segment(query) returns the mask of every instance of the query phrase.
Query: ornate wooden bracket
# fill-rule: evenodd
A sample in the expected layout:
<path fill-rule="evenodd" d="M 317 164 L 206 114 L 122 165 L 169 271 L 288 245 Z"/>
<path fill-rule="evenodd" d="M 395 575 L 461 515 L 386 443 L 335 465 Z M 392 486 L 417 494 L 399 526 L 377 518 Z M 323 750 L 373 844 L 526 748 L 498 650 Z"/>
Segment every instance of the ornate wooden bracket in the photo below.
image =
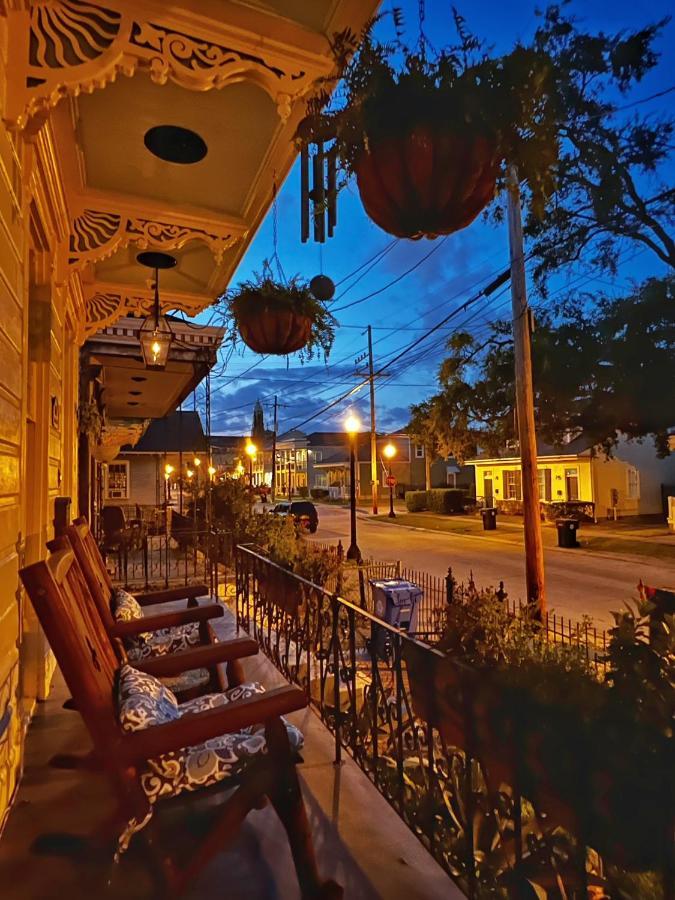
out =
<path fill-rule="evenodd" d="M 111 325 L 124 316 L 146 316 L 152 311 L 154 293 L 149 289 L 133 288 L 128 286 L 98 282 L 94 285 L 84 287 L 84 300 L 86 312 L 86 321 L 84 332 L 85 339 L 98 331 Z M 170 310 L 180 310 L 189 316 L 194 316 L 210 304 L 211 299 L 205 295 L 171 292 L 168 301 L 162 304 L 164 313 Z"/>
<path fill-rule="evenodd" d="M 113 196 L 106 202 L 105 198 L 84 196 L 75 209 L 69 235 L 58 256 L 56 283 L 65 283 L 71 272 L 81 270 L 89 263 L 95 263 L 110 256 L 119 249 L 131 245 L 144 249 L 151 248 L 166 251 L 178 250 L 194 240 L 207 245 L 212 252 L 216 265 L 220 264 L 225 252 L 246 234 L 246 227 L 238 220 L 213 219 L 205 221 L 199 216 L 150 209 L 152 205 L 145 203 L 143 216 L 137 204 L 130 204 Z"/>
<path fill-rule="evenodd" d="M 219 41 L 206 37 L 204 22 L 194 15 L 195 22 L 182 21 L 182 26 L 198 34 L 176 29 L 175 23 L 167 23 L 169 12 L 144 12 L 142 3 L 110 2 L 109 6 L 85 0 L 36 0 L 27 8 L 9 8 L 5 10 L 9 25 L 7 94 L 5 105 L 5 120 L 11 127 L 36 131 L 48 113 L 63 97 L 93 92 L 114 81 L 119 74 L 130 76 L 145 70 L 156 83 L 163 84 L 170 80 L 188 89 L 202 91 L 245 80 L 258 84 L 275 101 L 280 117 L 285 121 L 290 114 L 293 101 L 308 92 L 316 78 L 327 71 L 329 62 L 317 54 L 279 47 L 255 34 L 228 33 L 224 26 L 219 28 Z"/>

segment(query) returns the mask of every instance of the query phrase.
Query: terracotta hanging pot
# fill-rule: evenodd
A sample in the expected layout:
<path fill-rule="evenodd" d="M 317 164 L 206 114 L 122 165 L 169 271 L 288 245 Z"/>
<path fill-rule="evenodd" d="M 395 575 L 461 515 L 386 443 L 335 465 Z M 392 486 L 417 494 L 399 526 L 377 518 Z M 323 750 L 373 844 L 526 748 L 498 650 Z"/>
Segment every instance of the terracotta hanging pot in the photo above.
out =
<path fill-rule="evenodd" d="M 308 284 L 296 276 L 288 280 L 276 279 L 269 273 L 269 265 L 262 275 L 256 275 L 255 279 L 243 283 L 220 299 L 223 305 L 225 324 L 230 334 L 231 343 L 235 345 L 239 337 L 254 352 L 267 355 L 287 355 L 300 351 L 300 360 L 310 359 L 319 348 L 327 359 L 333 341 L 336 322 L 323 303 L 312 294 Z"/>
<path fill-rule="evenodd" d="M 312 322 L 311 318 L 285 308 L 275 309 L 273 305 L 267 305 L 261 312 L 247 316 L 241 313 L 238 322 L 241 338 L 249 348 L 261 354 L 286 355 L 300 350 L 308 343 L 311 333 Z"/>
<path fill-rule="evenodd" d="M 499 161 L 494 144 L 482 135 L 470 132 L 462 133 L 431 125 L 419 125 L 403 136 L 387 137 L 373 143 L 357 157 L 354 167 L 360 196 L 367 214 L 377 225 L 396 237 L 414 239 L 450 234 L 468 226 L 494 197 Z"/>

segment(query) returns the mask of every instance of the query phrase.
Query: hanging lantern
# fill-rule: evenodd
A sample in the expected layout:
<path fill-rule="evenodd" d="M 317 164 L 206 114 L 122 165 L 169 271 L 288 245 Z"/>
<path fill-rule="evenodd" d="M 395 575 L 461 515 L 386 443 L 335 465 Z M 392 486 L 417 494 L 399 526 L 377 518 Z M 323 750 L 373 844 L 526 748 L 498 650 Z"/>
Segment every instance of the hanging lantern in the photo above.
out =
<path fill-rule="evenodd" d="M 156 370 L 163 370 L 167 364 L 169 352 L 174 336 L 167 317 L 161 314 L 159 297 L 158 274 L 160 268 L 168 268 L 176 263 L 175 257 L 161 253 L 146 252 L 138 255 L 137 259 L 141 264 L 155 267 L 154 301 L 152 314 L 145 319 L 139 331 L 139 339 L 146 368 Z"/>

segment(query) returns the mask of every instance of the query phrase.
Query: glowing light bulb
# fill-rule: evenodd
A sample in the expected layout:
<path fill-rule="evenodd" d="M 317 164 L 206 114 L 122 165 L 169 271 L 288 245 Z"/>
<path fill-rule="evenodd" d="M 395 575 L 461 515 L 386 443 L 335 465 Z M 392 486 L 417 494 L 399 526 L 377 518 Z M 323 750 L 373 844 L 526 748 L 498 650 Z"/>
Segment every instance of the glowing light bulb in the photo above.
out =
<path fill-rule="evenodd" d="M 353 415 L 349 415 L 345 421 L 344 426 L 346 431 L 351 434 L 358 432 L 361 428 L 361 422 L 357 417 Z"/>
<path fill-rule="evenodd" d="M 383 448 L 383 455 L 388 459 L 392 459 L 396 455 L 397 451 L 396 447 L 393 444 L 389 443 Z"/>

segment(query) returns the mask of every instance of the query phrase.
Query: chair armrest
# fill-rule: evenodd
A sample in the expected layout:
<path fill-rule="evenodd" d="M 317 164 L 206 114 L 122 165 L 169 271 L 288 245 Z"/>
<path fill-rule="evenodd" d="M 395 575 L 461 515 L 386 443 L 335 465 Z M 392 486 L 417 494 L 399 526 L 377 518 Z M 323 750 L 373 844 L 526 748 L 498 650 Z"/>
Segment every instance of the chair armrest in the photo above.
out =
<path fill-rule="evenodd" d="M 287 685 L 241 701 L 237 701 L 196 714 L 192 714 L 172 722 L 121 736 L 119 744 L 113 751 L 118 758 L 131 764 L 157 757 L 175 750 L 201 743 L 211 738 L 230 733 L 235 733 L 250 725 L 261 724 L 278 717 L 306 707 L 307 699 L 304 691 L 295 686 Z"/>
<path fill-rule="evenodd" d="M 112 636 L 126 637 L 149 631 L 155 631 L 165 628 L 197 622 L 201 622 L 223 616 L 224 612 L 223 607 L 219 604 L 209 604 L 211 605 L 185 609 L 124 622 L 117 622 L 111 629 Z"/>
<path fill-rule="evenodd" d="M 142 606 L 175 601 L 185 599 L 187 600 L 205 596 L 209 594 L 209 588 L 205 585 L 193 585 L 159 591 L 149 592 L 134 595 L 137 602 Z"/>
<path fill-rule="evenodd" d="M 209 668 L 217 664 L 255 655 L 259 650 L 257 642 L 249 638 L 238 638 L 222 642 L 148 659 L 133 663 L 134 668 L 157 677 L 173 676 L 189 670 L 200 668 Z"/>

